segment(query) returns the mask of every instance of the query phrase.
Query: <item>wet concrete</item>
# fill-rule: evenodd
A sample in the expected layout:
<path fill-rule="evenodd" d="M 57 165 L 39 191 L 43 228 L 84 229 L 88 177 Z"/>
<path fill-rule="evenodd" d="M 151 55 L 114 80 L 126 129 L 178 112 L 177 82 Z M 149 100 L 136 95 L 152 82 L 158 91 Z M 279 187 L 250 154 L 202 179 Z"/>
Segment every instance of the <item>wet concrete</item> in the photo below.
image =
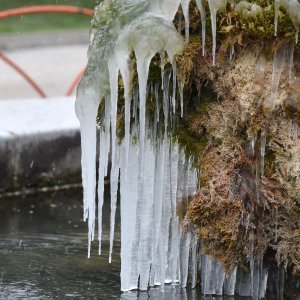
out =
<path fill-rule="evenodd" d="M 80 158 L 81 154 L 80 143 L 79 123 L 75 115 L 74 106 L 75 98 L 57 98 L 44 101 L 39 99 L 29 99 L 0 101 L 0 192 L 15 191 L 19 189 L 78 183 L 81 182 L 81 173 Z"/>

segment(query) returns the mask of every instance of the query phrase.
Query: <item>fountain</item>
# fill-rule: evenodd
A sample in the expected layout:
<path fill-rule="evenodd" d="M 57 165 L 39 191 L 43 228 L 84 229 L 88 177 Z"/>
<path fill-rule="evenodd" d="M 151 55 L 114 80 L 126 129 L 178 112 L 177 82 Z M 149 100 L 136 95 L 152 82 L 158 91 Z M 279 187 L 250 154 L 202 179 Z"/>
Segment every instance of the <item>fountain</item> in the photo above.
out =
<path fill-rule="evenodd" d="M 82 153 L 83 210 L 84 218 L 88 223 L 88 258 L 91 253 L 91 246 L 95 236 L 96 218 L 98 222 L 99 255 L 101 252 L 102 226 L 102 212 L 105 176 L 110 175 L 111 210 L 110 215 L 110 244 L 109 261 L 112 256 L 113 248 L 117 195 L 120 191 L 121 237 L 121 291 L 146 290 L 152 286 L 170 284 L 186 287 L 189 277 L 193 288 L 197 282 L 198 266 L 201 268 L 201 292 L 207 295 L 238 294 L 256 299 L 265 297 L 268 275 L 267 266 L 258 252 L 255 237 L 259 229 L 253 227 L 257 216 L 261 214 L 261 203 L 271 203 L 270 196 L 262 193 L 261 188 L 266 189 L 272 182 L 265 183 L 267 137 L 270 129 L 277 104 L 280 81 L 284 68 L 289 65 L 289 75 L 293 87 L 299 80 L 293 67 L 293 48 L 278 46 L 274 56 L 270 96 L 261 104 L 266 120 L 257 132 L 249 134 L 249 151 L 242 158 L 248 162 L 255 161 L 256 178 L 252 179 L 252 166 L 249 162 L 240 172 L 236 166 L 234 170 L 239 182 L 239 193 L 241 200 L 237 201 L 235 189 L 227 191 L 230 205 L 234 199 L 241 210 L 246 210 L 248 219 L 240 217 L 246 230 L 243 235 L 249 237 L 248 256 L 249 272 L 235 265 L 229 265 L 217 260 L 218 256 L 206 242 L 204 233 L 199 235 L 197 227 L 207 228 L 199 218 L 199 205 L 222 202 L 221 197 L 213 197 L 219 192 L 217 183 L 228 175 L 221 167 L 213 182 L 217 188 L 213 190 L 198 185 L 205 168 L 199 169 L 194 155 L 190 155 L 186 148 L 182 146 L 176 133 L 182 119 L 186 117 L 184 91 L 186 81 L 178 57 L 185 57 L 189 45 L 194 45 L 189 34 L 190 0 L 110 0 L 105 0 L 96 7 L 92 25 L 88 67 L 79 85 L 75 107 L 81 127 Z M 202 32 L 202 56 L 205 60 L 206 16 L 209 10 L 212 30 L 212 52 L 209 64 L 212 68 L 222 68 L 217 58 L 217 14 L 227 9 L 249 22 L 260 18 L 268 11 L 262 6 L 245 1 L 196 0 L 196 4 L 201 16 Z M 298 37 L 300 5 L 298 1 L 283 1 L 275 1 L 275 35 L 278 34 L 278 12 L 282 7 L 293 22 Z M 185 21 L 185 41 L 173 22 L 180 4 Z M 265 67 L 264 56 L 260 54 L 256 64 L 257 78 L 265 78 Z M 160 67 L 159 78 L 149 81 L 149 72 L 153 63 Z M 96 169 L 97 135 L 99 136 L 100 151 L 98 173 Z M 187 211 L 183 224 L 178 212 L 181 206 Z M 235 56 L 234 43 L 230 47 L 230 57 Z M 222 30 L 231 31 L 234 25 L 229 25 Z M 230 120 L 226 119 L 223 127 L 230 126 Z M 236 35 L 237 45 L 241 44 L 241 37 Z M 212 126 L 210 134 L 219 136 Z M 239 153 L 245 150 L 241 144 Z M 224 119 L 230 116 L 223 112 Z M 219 139 L 223 138 L 221 128 Z M 279 196 L 274 196 L 274 204 Z M 247 204 L 251 199 L 255 204 Z M 232 161 L 238 159 L 232 155 Z M 293 172 L 299 174 L 299 168 Z M 206 198 L 211 200 L 204 204 Z"/>

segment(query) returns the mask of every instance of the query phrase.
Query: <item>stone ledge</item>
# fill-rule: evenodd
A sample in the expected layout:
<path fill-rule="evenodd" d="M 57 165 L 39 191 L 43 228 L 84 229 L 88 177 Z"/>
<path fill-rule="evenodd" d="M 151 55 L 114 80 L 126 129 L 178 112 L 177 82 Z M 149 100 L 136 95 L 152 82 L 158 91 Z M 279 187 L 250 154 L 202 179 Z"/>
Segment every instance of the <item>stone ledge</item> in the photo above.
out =
<path fill-rule="evenodd" d="M 0 101 L 0 191 L 13 191 L 27 187 L 38 187 L 73 183 L 81 181 L 80 153 L 80 142 L 79 123 L 75 115 L 74 108 L 74 97 L 66 98 L 10 100 Z"/>

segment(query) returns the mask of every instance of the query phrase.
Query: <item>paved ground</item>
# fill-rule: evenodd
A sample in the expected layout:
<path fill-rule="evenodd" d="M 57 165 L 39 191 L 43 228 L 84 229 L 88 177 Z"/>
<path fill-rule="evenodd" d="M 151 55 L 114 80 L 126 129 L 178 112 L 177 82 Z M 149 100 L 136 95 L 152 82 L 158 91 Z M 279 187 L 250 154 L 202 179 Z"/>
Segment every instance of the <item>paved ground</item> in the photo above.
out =
<path fill-rule="evenodd" d="M 16 34 L 0 34 L 0 51 L 14 51 L 18 49 L 32 48 L 39 47 L 53 46 L 76 45 L 80 45 L 78 44 L 87 45 L 89 42 L 89 30 L 78 29 L 76 30 L 70 30 L 47 32 L 40 32 Z"/>
<path fill-rule="evenodd" d="M 87 62 L 86 54 L 87 52 L 87 45 L 69 45 L 67 46 L 61 46 L 37 48 L 19 49 L 15 51 L 6 51 L 5 55 L 17 64 L 30 75 L 49 97 L 60 96 L 65 95 L 69 87 L 78 73 L 83 69 Z M 0 99 L 29 98 L 39 97 L 35 90 L 13 69 L 2 61 L 0 59 Z"/>
<path fill-rule="evenodd" d="M 85 66 L 87 62 L 87 54 L 89 35 L 88 31 L 66 31 L 68 32 L 46 33 L 38 33 L 19 35 L 0 35 L 0 51 L 3 51 L 5 55 L 29 74 L 49 97 L 64 96 L 76 76 Z M 0 99 L 34 98 L 39 96 L 35 90 L 12 68 L 0 59 Z"/>

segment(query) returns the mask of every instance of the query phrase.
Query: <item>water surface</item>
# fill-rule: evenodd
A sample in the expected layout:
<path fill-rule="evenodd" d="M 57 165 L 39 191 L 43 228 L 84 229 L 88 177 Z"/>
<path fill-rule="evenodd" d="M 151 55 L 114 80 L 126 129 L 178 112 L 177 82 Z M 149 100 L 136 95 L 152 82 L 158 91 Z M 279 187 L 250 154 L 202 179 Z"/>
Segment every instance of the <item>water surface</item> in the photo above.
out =
<path fill-rule="evenodd" d="M 182 289 L 178 287 L 166 286 L 163 293 L 159 287 L 145 292 L 120 293 L 120 259 L 119 255 L 120 245 L 119 212 L 117 212 L 117 226 L 112 263 L 108 264 L 109 240 L 109 226 L 110 206 L 107 200 L 104 205 L 102 255 L 97 255 L 97 242 L 94 241 L 90 260 L 87 256 L 87 226 L 82 220 L 82 193 L 80 189 L 50 193 L 44 193 L 37 195 L 0 198 L 0 299 L 120 299 L 124 300 L 141 299 L 168 300 L 182 299 L 233 300 L 247 298 L 233 297 L 203 297 L 198 289 Z"/>

